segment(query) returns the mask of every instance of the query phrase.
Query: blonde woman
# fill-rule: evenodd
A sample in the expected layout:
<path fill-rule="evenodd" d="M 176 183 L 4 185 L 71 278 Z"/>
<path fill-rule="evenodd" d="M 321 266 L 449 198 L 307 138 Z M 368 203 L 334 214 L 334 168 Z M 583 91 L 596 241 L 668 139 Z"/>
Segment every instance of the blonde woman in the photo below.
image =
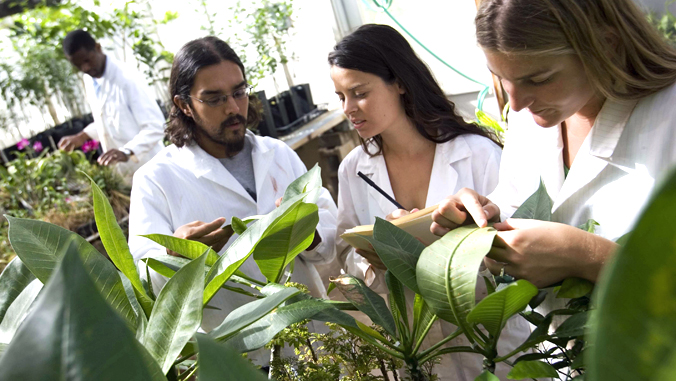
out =
<path fill-rule="evenodd" d="M 433 233 L 442 234 L 464 222 L 469 214 L 482 226 L 489 220 L 503 220 L 494 226 L 500 231 L 486 262 L 493 274 L 504 272 L 543 287 L 572 276 L 595 281 L 602 267 L 617 249 L 616 239 L 630 231 L 655 184 L 676 161 L 676 50 L 667 44 L 645 20 L 644 16 L 631 0 L 483 0 L 476 18 L 477 38 L 486 55 L 489 69 L 499 77 L 510 98 L 509 130 L 502 158 L 499 182 L 495 191 L 487 198 L 467 189 L 447 198 L 434 215 Z M 505 219 L 538 188 L 541 178 L 553 201 L 552 222 Z M 576 228 L 590 219 L 599 222 L 595 235 Z"/>

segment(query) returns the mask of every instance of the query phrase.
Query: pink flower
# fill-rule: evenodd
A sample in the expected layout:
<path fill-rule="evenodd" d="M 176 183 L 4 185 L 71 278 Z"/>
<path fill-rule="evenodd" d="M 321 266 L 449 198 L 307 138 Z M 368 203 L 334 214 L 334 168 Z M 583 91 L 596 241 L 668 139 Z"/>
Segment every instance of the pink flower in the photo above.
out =
<path fill-rule="evenodd" d="M 99 146 L 99 142 L 95 140 L 87 140 L 82 146 L 82 151 L 86 153 L 91 151 L 95 151 L 97 150 Z"/>
<path fill-rule="evenodd" d="M 43 150 L 43 146 L 41 142 L 40 141 L 36 141 L 33 145 L 33 149 L 37 152 L 39 153 L 40 152 Z"/>
<path fill-rule="evenodd" d="M 19 150 L 23 150 L 24 149 L 31 144 L 30 143 L 27 138 L 26 140 L 25 138 L 23 139 L 17 143 L 17 147 Z"/>

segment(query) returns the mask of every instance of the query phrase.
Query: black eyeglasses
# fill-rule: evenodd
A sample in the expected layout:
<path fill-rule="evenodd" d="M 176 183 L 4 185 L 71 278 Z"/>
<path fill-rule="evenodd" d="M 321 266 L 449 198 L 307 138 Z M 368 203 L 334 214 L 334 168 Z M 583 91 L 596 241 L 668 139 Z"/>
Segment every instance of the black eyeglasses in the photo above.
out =
<path fill-rule="evenodd" d="M 228 97 L 231 97 L 236 100 L 241 100 L 247 98 L 251 93 L 253 86 L 247 84 L 246 86 L 237 90 L 231 94 L 225 94 L 221 95 L 205 100 L 200 99 L 196 97 L 190 96 L 189 97 L 201 103 L 203 103 L 210 107 L 219 107 L 227 103 Z"/>

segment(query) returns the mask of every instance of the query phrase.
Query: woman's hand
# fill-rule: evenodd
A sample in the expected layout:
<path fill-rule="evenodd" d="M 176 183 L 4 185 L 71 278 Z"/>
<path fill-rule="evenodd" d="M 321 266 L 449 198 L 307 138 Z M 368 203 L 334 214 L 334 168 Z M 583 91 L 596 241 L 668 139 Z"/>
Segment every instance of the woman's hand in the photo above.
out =
<path fill-rule="evenodd" d="M 601 268 L 608 258 L 620 247 L 613 242 L 569 225 L 559 223 L 525 219 L 509 219 L 503 223 L 495 223 L 494 227 L 499 230 L 490 252 L 485 260 L 485 264 L 493 274 L 499 275 L 504 267 L 504 272 L 518 279 L 526 279 L 538 287 L 546 287 L 570 277 L 578 277 L 595 282 Z"/>
<path fill-rule="evenodd" d="M 399 209 L 387 215 L 385 218 L 388 221 L 392 221 L 402 217 L 416 212 L 420 210 L 417 208 L 415 208 L 410 211 L 408 211 L 404 209 Z"/>
<path fill-rule="evenodd" d="M 434 235 L 442 236 L 451 230 L 474 221 L 479 227 L 483 227 L 487 226 L 488 221 L 495 221 L 499 219 L 500 213 L 499 207 L 485 197 L 480 195 L 472 189 L 464 188 L 457 193 L 446 198 L 432 214 L 433 222 L 429 229 Z"/>

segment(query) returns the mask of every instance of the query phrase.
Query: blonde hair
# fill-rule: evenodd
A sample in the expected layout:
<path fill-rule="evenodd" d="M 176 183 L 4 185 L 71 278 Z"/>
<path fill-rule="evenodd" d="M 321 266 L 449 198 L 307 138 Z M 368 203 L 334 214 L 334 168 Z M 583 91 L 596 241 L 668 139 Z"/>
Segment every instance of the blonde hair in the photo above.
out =
<path fill-rule="evenodd" d="M 475 20 L 479 45 L 483 48 L 507 54 L 536 56 L 574 54 L 580 59 L 592 84 L 607 98 L 618 100 L 638 99 L 654 93 L 667 87 L 676 82 L 676 49 L 667 43 L 647 21 L 644 15 L 631 0 L 482 0 Z"/>

